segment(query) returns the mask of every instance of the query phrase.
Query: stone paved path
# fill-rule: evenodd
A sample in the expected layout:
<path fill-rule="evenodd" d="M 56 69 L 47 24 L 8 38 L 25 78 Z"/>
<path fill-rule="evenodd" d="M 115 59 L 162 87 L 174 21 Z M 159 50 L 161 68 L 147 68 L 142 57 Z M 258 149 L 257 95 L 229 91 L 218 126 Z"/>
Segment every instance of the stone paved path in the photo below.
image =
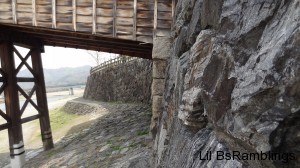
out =
<path fill-rule="evenodd" d="M 96 106 L 101 117 L 89 122 L 78 125 L 71 129 L 69 134 L 56 143 L 54 149 L 39 153 L 39 155 L 27 161 L 25 167 L 30 168 L 39 167 L 44 168 L 53 167 L 91 167 L 104 168 L 108 167 L 117 168 L 135 168 L 144 168 L 151 167 L 150 163 L 151 149 L 151 136 L 149 136 L 149 129 L 151 114 L 149 106 L 133 104 L 107 103 L 82 100 L 78 99 L 77 101 L 83 102 L 86 104 Z"/>

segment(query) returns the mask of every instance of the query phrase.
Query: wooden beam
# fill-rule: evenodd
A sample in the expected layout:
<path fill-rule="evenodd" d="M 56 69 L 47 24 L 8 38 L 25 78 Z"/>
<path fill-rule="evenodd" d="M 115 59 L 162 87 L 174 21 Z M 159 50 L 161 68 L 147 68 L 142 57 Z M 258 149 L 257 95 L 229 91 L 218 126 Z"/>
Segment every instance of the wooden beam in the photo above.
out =
<path fill-rule="evenodd" d="M 32 0 L 32 26 L 37 26 L 36 15 L 36 0 Z"/>
<path fill-rule="evenodd" d="M 17 20 L 16 7 L 16 1 L 18 0 L 12 0 L 12 15 L 13 23 L 16 24 L 17 24 Z"/>
<path fill-rule="evenodd" d="M 96 34 L 96 29 L 97 17 L 97 13 L 96 8 L 97 4 L 96 0 L 93 0 L 93 9 L 92 13 L 93 21 L 92 34 Z"/>
<path fill-rule="evenodd" d="M 4 90 L 5 103 L 6 107 L 6 112 L 7 116 L 11 119 L 10 125 L 7 125 L 9 137 L 9 142 L 10 152 L 12 167 L 17 166 L 13 164 L 18 164 L 18 167 L 22 167 L 24 163 L 25 159 L 25 153 L 21 154 L 15 150 L 16 146 L 19 148 L 24 151 L 23 144 L 23 137 L 21 121 L 19 101 L 16 76 L 15 69 L 15 64 L 13 54 L 13 44 L 10 42 L 2 42 L 0 45 L 1 69 L 5 72 L 7 79 L 7 85 Z"/>
<path fill-rule="evenodd" d="M 76 13 L 77 15 L 76 10 L 76 0 L 72 0 L 72 7 L 73 17 L 72 18 L 73 30 L 76 31 L 77 25 L 76 27 L 77 20 L 76 22 L 77 17 L 76 19 L 77 16 Z"/>
<path fill-rule="evenodd" d="M 133 9 L 133 40 L 136 40 L 136 36 L 137 26 L 137 0 L 134 0 Z"/>
<path fill-rule="evenodd" d="M 8 122 L 10 122 L 10 118 L 0 109 L 0 116 L 1 116 Z"/>
<path fill-rule="evenodd" d="M 42 115 L 38 114 L 36 115 L 35 115 L 21 119 L 21 123 L 23 124 L 34 120 L 40 118 L 41 116 Z"/>
<path fill-rule="evenodd" d="M 156 36 L 157 24 L 157 20 L 158 16 L 157 18 L 158 10 L 158 2 L 157 1 L 159 0 L 154 0 L 154 18 L 153 33 L 153 41 Z"/>
<path fill-rule="evenodd" d="M 17 80 L 17 82 L 36 82 L 36 79 L 35 78 L 25 77 L 18 77 Z"/>
<path fill-rule="evenodd" d="M 11 126 L 11 123 L 4 123 L 6 124 L 1 124 L 0 127 L 0 131 L 7 129 Z"/>
<path fill-rule="evenodd" d="M 117 27 L 116 23 L 117 9 L 117 0 L 113 0 L 113 37 L 116 37 L 117 33 L 116 32 L 117 30 L 116 25 Z"/>
<path fill-rule="evenodd" d="M 56 28 L 56 0 L 52 0 L 52 28 Z"/>
<path fill-rule="evenodd" d="M 43 144 L 44 150 L 48 150 L 54 147 L 53 141 L 51 133 L 51 129 L 50 122 L 48 106 L 46 92 L 44 75 L 43 70 L 41 55 L 41 51 L 38 49 L 32 49 L 32 55 L 31 53 L 33 71 L 37 79 L 36 86 L 36 93 L 37 103 L 40 110 L 39 111 L 40 116 L 41 114 L 40 121 L 40 126 Z"/>

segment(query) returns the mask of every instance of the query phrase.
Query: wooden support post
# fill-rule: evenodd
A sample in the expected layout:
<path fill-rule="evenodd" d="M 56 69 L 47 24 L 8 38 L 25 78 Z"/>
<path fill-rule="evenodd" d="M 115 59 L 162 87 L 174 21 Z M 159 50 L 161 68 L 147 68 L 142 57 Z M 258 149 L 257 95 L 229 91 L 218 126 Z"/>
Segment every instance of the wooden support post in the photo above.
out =
<path fill-rule="evenodd" d="M 9 42 L 2 42 L 0 45 L 0 50 L 1 66 L 3 71 L 6 75 L 6 80 L 7 84 L 4 90 L 6 109 L 6 113 L 10 120 L 8 128 L 9 141 L 10 151 L 11 163 L 11 167 L 16 168 L 22 167 L 25 162 L 25 152 L 24 148 L 21 121 L 20 108 L 19 101 L 17 84 L 17 80 L 15 68 L 15 64 L 13 54 L 13 44 Z"/>
<path fill-rule="evenodd" d="M 158 15 L 157 17 L 158 13 L 158 2 L 157 1 L 159 0 L 154 0 L 154 18 L 153 33 L 153 41 L 156 37 L 157 29 L 157 23 Z"/>
<path fill-rule="evenodd" d="M 46 150 L 50 149 L 54 147 L 52 136 L 52 132 L 51 131 L 49 114 L 47 101 L 45 84 L 43 70 L 41 56 L 41 50 L 39 49 L 31 49 L 33 50 L 31 55 L 32 61 L 32 68 L 37 81 L 36 84 L 36 91 L 37 103 L 40 110 L 39 112 L 41 116 L 40 119 L 40 126 L 43 144 L 44 150 Z"/>

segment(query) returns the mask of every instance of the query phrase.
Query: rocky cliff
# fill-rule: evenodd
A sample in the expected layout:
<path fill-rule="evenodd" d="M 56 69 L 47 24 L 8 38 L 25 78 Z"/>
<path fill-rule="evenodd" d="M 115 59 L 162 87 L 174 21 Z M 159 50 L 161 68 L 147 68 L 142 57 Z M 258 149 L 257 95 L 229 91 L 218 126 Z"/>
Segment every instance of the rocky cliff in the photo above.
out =
<path fill-rule="evenodd" d="M 255 1 L 237 0 L 186 0 L 177 2 L 171 41 L 170 57 L 168 63 L 163 102 L 163 110 L 159 116 L 155 145 L 156 167 L 186 168 L 193 167 L 197 168 L 216 167 L 299 167 L 300 161 L 300 10 L 300 0 L 259 0 Z"/>
<path fill-rule="evenodd" d="M 136 59 L 129 62 L 113 66 L 108 67 L 92 74 L 88 78 L 84 94 L 84 98 L 88 99 L 106 101 L 110 101 L 133 102 L 149 104 L 151 101 L 151 94 L 152 72 L 152 64 L 151 60 L 141 59 Z"/>

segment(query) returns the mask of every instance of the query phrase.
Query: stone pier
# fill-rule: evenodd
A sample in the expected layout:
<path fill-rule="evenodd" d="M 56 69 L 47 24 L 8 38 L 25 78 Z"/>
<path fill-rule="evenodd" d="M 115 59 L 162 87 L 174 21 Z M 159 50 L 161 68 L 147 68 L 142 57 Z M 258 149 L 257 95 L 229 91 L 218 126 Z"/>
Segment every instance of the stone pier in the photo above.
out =
<path fill-rule="evenodd" d="M 152 114 L 151 125 L 150 127 L 153 138 L 155 138 L 157 131 L 157 127 L 158 119 L 162 111 L 162 106 L 163 108 L 162 102 L 164 90 L 166 73 L 165 74 L 167 63 L 167 59 L 169 58 L 170 42 L 170 38 L 162 37 L 158 37 L 154 39 L 153 46 L 152 56 L 153 62 L 153 67 L 152 78 L 153 78 L 151 95 L 152 97 Z"/>

